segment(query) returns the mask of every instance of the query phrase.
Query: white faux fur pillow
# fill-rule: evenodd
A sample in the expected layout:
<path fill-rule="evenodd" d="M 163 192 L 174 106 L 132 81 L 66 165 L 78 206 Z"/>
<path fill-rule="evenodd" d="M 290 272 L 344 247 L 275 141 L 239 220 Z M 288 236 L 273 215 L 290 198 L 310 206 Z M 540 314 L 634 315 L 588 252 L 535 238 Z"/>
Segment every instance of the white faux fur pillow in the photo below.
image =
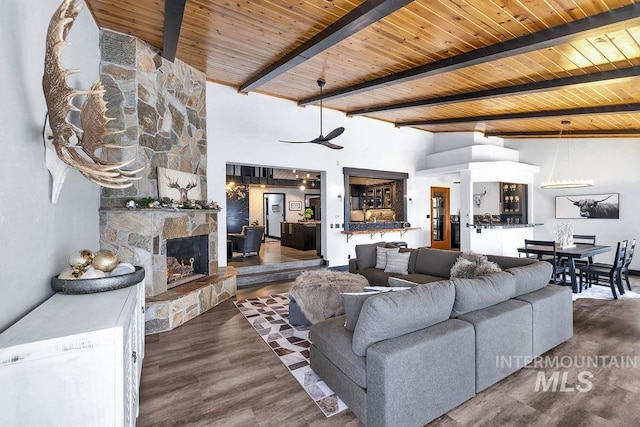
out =
<path fill-rule="evenodd" d="M 493 273 L 502 271 L 496 263 L 489 261 L 485 255 L 479 254 L 472 252 L 465 252 L 459 257 L 451 268 L 450 277 L 453 278 L 474 278 Z"/>

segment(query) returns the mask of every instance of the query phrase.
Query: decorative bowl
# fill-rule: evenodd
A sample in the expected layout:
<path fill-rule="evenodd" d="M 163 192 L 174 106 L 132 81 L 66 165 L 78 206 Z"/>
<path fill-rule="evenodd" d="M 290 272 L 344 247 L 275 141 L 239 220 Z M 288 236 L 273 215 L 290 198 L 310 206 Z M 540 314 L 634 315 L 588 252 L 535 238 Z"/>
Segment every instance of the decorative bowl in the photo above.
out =
<path fill-rule="evenodd" d="M 141 282 L 145 276 L 145 269 L 136 265 L 134 272 L 127 274 L 109 277 L 89 279 L 60 279 L 54 276 L 51 280 L 51 286 L 54 291 L 65 294 L 85 294 L 103 292 L 128 287 Z"/>

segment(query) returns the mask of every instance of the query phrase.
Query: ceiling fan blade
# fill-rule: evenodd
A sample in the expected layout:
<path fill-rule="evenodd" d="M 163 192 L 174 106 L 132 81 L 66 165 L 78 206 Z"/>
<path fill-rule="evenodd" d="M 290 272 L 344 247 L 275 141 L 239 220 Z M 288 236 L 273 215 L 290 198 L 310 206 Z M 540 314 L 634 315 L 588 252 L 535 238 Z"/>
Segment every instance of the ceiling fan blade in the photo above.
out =
<path fill-rule="evenodd" d="M 323 139 L 322 135 L 312 140 L 304 141 L 295 141 L 279 140 L 280 142 L 287 143 L 320 143 Z"/>
<path fill-rule="evenodd" d="M 343 128 L 345 127 L 338 127 L 332 131 L 326 136 L 321 139 L 323 141 L 328 141 L 337 137 L 343 133 L 345 129 Z"/>
<path fill-rule="evenodd" d="M 341 146 L 328 142 L 325 140 L 318 143 L 329 148 L 337 150 L 342 149 L 345 147 Z"/>

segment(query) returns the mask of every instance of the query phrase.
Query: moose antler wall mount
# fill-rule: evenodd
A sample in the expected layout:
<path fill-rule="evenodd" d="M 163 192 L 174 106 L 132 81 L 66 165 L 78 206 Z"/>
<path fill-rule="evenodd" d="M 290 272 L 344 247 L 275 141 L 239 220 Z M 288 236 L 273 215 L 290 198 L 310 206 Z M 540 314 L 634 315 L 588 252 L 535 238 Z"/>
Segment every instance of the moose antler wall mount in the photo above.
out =
<path fill-rule="evenodd" d="M 142 178 L 134 176 L 145 168 L 130 170 L 126 169 L 135 159 L 118 162 L 104 160 L 102 149 L 107 148 L 120 150 L 131 147 L 105 143 L 105 137 L 117 133 L 106 130 L 106 126 L 112 119 L 106 116 L 106 103 L 103 96 L 105 91 L 100 80 L 95 81 L 90 90 L 76 90 L 67 85 L 67 77 L 81 71 L 65 69 L 61 63 L 60 56 L 63 49 L 67 44 L 67 36 L 82 7 L 76 0 L 64 0 L 52 17 L 47 31 L 43 88 L 48 114 L 45 124 L 44 136 L 46 164 L 53 178 L 52 202 L 55 203 L 69 167 L 77 169 L 84 177 L 97 184 L 109 188 L 120 189 L 132 186 L 134 181 Z M 69 113 L 73 111 L 79 111 L 80 128 L 69 122 Z M 72 102 L 76 96 L 87 96 L 81 108 L 76 107 Z"/>

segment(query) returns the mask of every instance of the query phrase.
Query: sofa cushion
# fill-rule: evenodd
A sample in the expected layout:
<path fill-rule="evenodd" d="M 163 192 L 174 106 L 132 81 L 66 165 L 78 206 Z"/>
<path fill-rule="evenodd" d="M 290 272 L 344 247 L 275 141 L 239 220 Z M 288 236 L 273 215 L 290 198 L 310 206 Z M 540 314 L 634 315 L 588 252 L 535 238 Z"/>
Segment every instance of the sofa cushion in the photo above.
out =
<path fill-rule="evenodd" d="M 340 294 L 344 306 L 345 314 L 345 320 L 344 327 L 353 333 L 363 305 L 367 298 L 380 293 L 380 291 L 367 290 L 363 292 L 345 293 Z"/>
<path fill-rule="evenodd" d="M 359 269 L 358 273 L 366 278 L 370 285 L 379 286 L 388 286 L 388 278 L 391 276 L 398 276 L 399 274 L 390 273 L 386 273 L 382 270 L 371 267 L 373 268 Z"/>
<path fill-rule="evenodd" d="M 426 248 L 420 248 L 418 251 L 414 272 L 448 279 L 450 276 L 450 270 L 456 260 L 460 255 L 460 251 L 451 251 Z"/>
<path fill-rule="evenodd" d="M 353 333 L 343 327 L 344 321 L 344 317 L 340 316 L 313 324 L 309 334 L 309 339 L 318 350 L 347 376 L 362 388 L 366 388 L 366 367 L 365 358 L 358 356 L 353 352 L 351 344 Z"/>
<path fill-rule="evenodd" d="M 355 250 L 357 262 L 358 269 L 374 268 L 376 264 L 377 258 L 377 247 L 384 247 L 386 242 L 379 242 L 377 243 L 356 245 Z"/>
<path fill-rule="evenodd" d="M 376 263 L 375 268 L 380 269 L 385 269 L 387 264 L 389 254 L 398 253 L 400 248 L 389 248 L 377 246 L 376 249 Z"/>
<path fill-rule="evenodd" d="M 455 302 L 451 313 L 451 317 L 457 317 L 469 312 L 476 311 L 507 300 L 515 296 L 516 287 L 514 277 L 511 273 L 500 272 L 472 279 L 458 278 L 452 279 L 455 289 Z"/>
<path fill-rule="evenodd" d="M 416 286 L 408 290 L 378 294 L 366 300 L 363 306 L 353 334 L 353 351 L 359 356 L 365 356 L 369 346 L 377 342 L 396 337 L 419 330 L 448 319 L 454 303 L 455 295 L 454 287 L 450 280 L 432 283 L 428 286 Z"/>
<path fill-rule="evenodd" d="M 410 253 L 387 253 L 387 262 L 386 266 L 384 270 L 385 273 L 396 273 L 404 275 L 408 274 L 408 266 L 410 257 Z"/>
<path fill-rule="evenodd" d="M 510 268 L 528 265 L 538 261 L 534 259 L 514 257 L 494 255 L 487 255 L 487 259 L 498 264 L 503 271 Z"/>
<path fill-rule="evenodd" d="M 534 262 L 532 264 L 520 267 L 513 267 L 505 270 L 514 276 L 516 288 L 515 297 L 544 288 L 548 283 L 551 277 L 552 271 L 551 263 L 545 262 Z"/>
<path fill-rule="evenodd" d="M 408 267 L 408 273 L 410 274 L 415 273 L 415 268 L 416 260 L 418 252 L 418 249 L 410 248 L 400 248 L 400 253 L 410 252 L 410 255 Z"/>

